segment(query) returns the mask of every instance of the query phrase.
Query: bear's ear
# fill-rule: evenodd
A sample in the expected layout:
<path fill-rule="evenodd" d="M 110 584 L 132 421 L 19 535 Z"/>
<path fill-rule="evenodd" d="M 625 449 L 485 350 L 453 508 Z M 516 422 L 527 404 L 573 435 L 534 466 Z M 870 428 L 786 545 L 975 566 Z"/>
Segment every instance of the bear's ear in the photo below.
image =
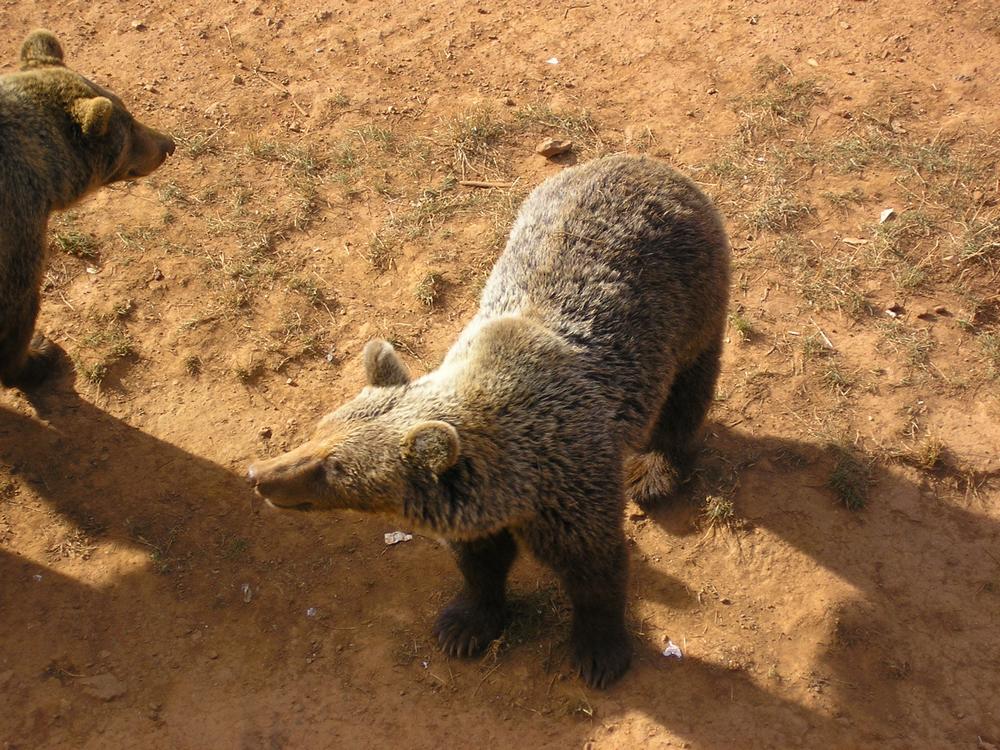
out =
<path fill-rule="evenodd" d="M 96 97 L 78 99 L 71 105 L 71 113 L 74 119 L 79 125 L 84 134 L 89 137 L 101 137 L 107 134 L 110 121 L 114 108 L 113 104 L 107 97 L 100 96 Z"/>
<path fill-rule="evenodd" d="M 21 51 L 22 70 L 48 66 L 63 66 L 64 53 L 58 40 L 50 31 L 39 29 L 30 33 L 23 43 Z"/>
<path fill-rule="evenodd" d="M 403 439 L 402 454 L 404 459 L 417 465 L 429 469 L 437 478 L 456 463 L 460 454 L 460 440 L 456 429 L 445 421 L 424 421 L 411 428 Z"/>
<path fill-rule="evenodd" d="M 406 367 L 390 343 L 383 340 L 371 340 L 365 347 L 363 353 L 364 366 L 367 380 L 370 385 L 378 387 L 406 385 L 410 380 L 410 376 Z"/>

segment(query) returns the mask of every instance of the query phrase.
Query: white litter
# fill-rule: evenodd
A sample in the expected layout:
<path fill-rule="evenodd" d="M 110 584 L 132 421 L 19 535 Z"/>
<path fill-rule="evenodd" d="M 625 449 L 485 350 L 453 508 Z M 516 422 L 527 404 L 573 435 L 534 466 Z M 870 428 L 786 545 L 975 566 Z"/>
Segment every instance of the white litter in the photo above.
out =
<path fill-rule="evenodd" d="M 400 543 L 409 541 L 413 539 L 413 535 L 400 531 L 394 531 L 392 532 L 388 532 L 384 534 L 384 540 L 386 545 L 394 545 Z"/>
<path fill-rule="evenodd" d="M 241 587 L 244 602 L 249 603 L 252 598 L 252 591 L 251 587 L 249 583 L 244 583 Z"/>
<path fill-rule="evenodd" d="M 560 63 L 559 59 L 555 57 L 552 57 L 547 60 L 546 59 L 546 63 L 552 65 L 556 65 Z"/>
<path fill-rule="evenodd" d="M 891 208 L 887 208 L 882 210 L 880 214 L 879 223 L 882 224 L 891 219 L 895 217 L 895 210 Z"/>
<path fill-rule="evenodd" d="M 666 646 L 662 653 L 663 656 L 675 658 L 679 660 L 683 658 L 683 654 L 680 648 L 669 639 Z"/>
<path fill-rule="evenodd" d="M 317 612 L 316 608 L 315 607 L 311 607 L 306 610 L 306 616 L 312 618 L 316 616 Z"/>

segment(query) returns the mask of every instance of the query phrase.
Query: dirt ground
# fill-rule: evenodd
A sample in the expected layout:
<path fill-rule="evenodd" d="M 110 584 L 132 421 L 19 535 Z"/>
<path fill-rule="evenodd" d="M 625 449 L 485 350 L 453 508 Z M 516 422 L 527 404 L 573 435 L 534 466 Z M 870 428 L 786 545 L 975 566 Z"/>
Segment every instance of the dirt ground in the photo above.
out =
<path fill-rule="evenodd" d="M 7 0 L 0 5 L 0 72 L 12 72 L 23 35 L 41 25 L 61 36 L 69 65 L 120 94 L 139 118 L 176 135 L 179 151 L 152 177 L 106 189 L 51 222 L 52 249 L 40 327 L 64 347 L 73 367 L 31 399 L 15 391 L 0 392 L 0 736 L 4 748 L 652 747 L 721 748 L 994 748 L 1000 745 L 1000 466 L 1000 9 L 993 0 L 678 2 L 394 2 L 35 2 Z M 359 352 L 369 337 L 391 338 L 417 373 L 433 368 L 469 316 L 518 203 L 533 185 L 572 162 L 611 152 L 653 153 L 695 177 L 725 212 L 734 248 L 733 306 L 722 379 L 695 481 L 672 504 L 649 516 L 628 508 L 633 570 L 629 607 L 638 652 L 632 671 L 608 692 L 589 691 L 571 674 L 566 651 L 568 605 L 549 573 L 523 559 L 511 581 L 518 617 L 505 639 L 480 661 L 447 660 L 429 637 L 436 611 L 459 584 L 449 553 L 429 537 L 386 547 L 394 521 L 350 515 L 279 514 L 252 496 L 241 479 L 246 463 L 296 445 L 319 418 L 361 385 Z M 543 137 L 572 138 L 574 151 L 554 162 L 533 153 Z M 685 651 L 681 661 L 660 655 L 668 638 Z"/>

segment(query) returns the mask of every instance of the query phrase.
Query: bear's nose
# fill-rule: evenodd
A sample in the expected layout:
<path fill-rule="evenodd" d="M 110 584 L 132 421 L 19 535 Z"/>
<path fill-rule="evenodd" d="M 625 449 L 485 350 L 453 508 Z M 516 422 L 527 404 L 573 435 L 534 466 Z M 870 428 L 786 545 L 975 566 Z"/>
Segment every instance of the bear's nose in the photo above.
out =
<path fill-rule="evenodd" d="M 174 140 L 167 138 L 162 148 L 163 152 L 167 156 L 173 155 L 175 151 L 176 146 Z"/>

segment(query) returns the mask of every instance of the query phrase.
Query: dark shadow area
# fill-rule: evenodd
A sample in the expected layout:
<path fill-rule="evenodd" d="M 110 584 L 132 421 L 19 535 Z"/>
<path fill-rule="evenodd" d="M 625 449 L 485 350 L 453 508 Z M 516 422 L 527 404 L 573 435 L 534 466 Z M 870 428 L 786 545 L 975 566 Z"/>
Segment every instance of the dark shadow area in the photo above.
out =
<path fill-rule="evenodd" d="M 1000 690 L 1000 637 L 1000 524 L 975 507 L 989 499 L 995 477 L 973 475 L 980 493 L 964 493 L 946 470 L 922 472 L 875 462 L 868 464 L 867 503 L 862 509 L 847 510 L 836 491 L 840 449 L 774 437 L 757 437 L 712 425 L 697 477 L 687 489 L 688 499 L 653 513 L 654 521 L 671 533 L 695 528 L 699 506 L 721 481 L 732 493 L 738 523 L 770 531 L 857 590 L 857 596 L 832 603 L 827 617 L 828 633 L 817 646 L 825 655 L 814 677 L 815 689 L 833 697 L 844 726 L 867 742 L 917 740 L 906 727 L 935 727 L 939 735 L 919 737 L 930 746 L 976 742 L 977 734 L 995 737 L 1000 733 L 1000 713 L 994 705 Z"/>
<path fill-rule="evenodd" d="M 239 477 L 223 467 L 135 429 L 64 388 L 34 399 L 39 419 L 0 407 L 0 461 L 20 484 L 93 539 L 119 543 L 135 553 L 134 566 L 105 569 L 98 555 L 79 565 L 88 574 L 101 573 L 100 583 L 88 585 L 7 551 L 0 551 L 0 627 L 11 702 L 0 725 L 1 740 L 13 730 L 55 746 L 97 730 L 114 712 L 168 702 L 181 685 L 235 701 L 245 685 L 291 702 L 313 690 L 315 721 L 330 721 L 332 701 L 377 691 L 383 707 L 397 704 L 417 726 L 441 709 L 470 717 L 514 710 L 488 700 L 489 690 L 517 691 L 526 669 L 529 692 L 541 700 L 551 683 L 539 651 L 559 652 L 567 634 L 563 623 L 526 634 L 532 638 L 500 655 L 494 673 L 481 663 L 434 659 L 434 668 L 454 675 L 468 690 L 447 694 L 429 681 L 406 694 L 380 686 L 386 676 L 395 682 L 393 623 L 423 621 L 420 605 L 458 581 L 446 551 L 424 541 L 385 551 L 373 523 L 345 513 L 318 517 L 263 513 Z M 996 627 L 1000 619 L 1000 528 L 994 520 L 935 494 L 934 485 L 920 482 L 906 472 L 874 466 L 868 508 L 852 512 L 838 505 L 826 482 L 836 458 L 823 447 L 772 437 L 758 438 L 715 427 L 701 462 L 703 477 L 733 474 L 736 512 L 748 524 L 767 529 L 860 592 L 829 613 L 829 635 L 816 645 L 825 655 L 815 680 L 826 692 L 822 708 L 800 704 L 768 689 L 761 677 L 692 657 L 679 662 L 661 657 L 662 643 L 640 642 L 632 671 L 606 694 L 587 691 L 573 679 L 558 690 L 585 696 L 599 722 L 541 716 L 524 717 L 536 733 L 546 726 L 562 747 L 592 736 L 598 724 L 635 710 L 699 748 L 730 747 L 735 735 L 745 748 L 802 747 L 849 748 L 899 745 L 908 739 L 939 747 L 1000 734 L 994 698 L 1000 692 Z M 696 606 L 686 583 L 633 556 L 633 573 L 644 596 L 679 610 Z M 79 698 L 80 677 L 106 672 L 120 676 L 130 692 L 116 704 Z M 650 516 L 669 533 L 691 534 L 694 505 L 681 501 Z M 276 720 L 288 747 L 317 746 L 292 718 Z M 480 731 L 518 738 L 516 721 Z M 931 737 L 906 737 L 905 726 L 936 727 Z M 251 584 L 253 602 L 242 599 L 242 582 Z M 391 593 L 378 591 L 390 577 L 397 577 Z M 454 738 L 461 722 L 440 735 Z M 75 708 L 59 709 L 68 694 Z M 690 496 L 706 488 L 696 479 Z M 305 614 L 318 603 L 321 617 Z M 738 646 L 739 630 L 728 631 Z"/>

